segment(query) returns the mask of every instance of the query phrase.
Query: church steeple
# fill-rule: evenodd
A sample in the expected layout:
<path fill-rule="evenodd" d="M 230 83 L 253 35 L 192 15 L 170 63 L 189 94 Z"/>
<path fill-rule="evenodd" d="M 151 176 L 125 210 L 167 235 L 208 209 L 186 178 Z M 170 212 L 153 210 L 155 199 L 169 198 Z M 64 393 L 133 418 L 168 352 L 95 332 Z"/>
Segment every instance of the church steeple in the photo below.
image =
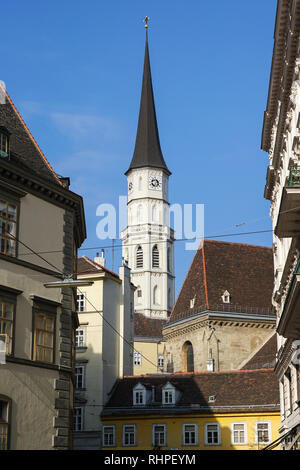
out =
<path fill-rule="evenodd" d="M 159 137 L 153 91 L 150 65 L 148 41 L 148 26 L 146 20 L 146 33 L 145 52 L 143 76 L 141 98 L 138 124 L 135 147 L 131 163 L 126 175 L 130 170 L 145 167 L 152 167 L 164 170 L 170 175 L 171 173 L 168 169 L 162 154 Z"/>

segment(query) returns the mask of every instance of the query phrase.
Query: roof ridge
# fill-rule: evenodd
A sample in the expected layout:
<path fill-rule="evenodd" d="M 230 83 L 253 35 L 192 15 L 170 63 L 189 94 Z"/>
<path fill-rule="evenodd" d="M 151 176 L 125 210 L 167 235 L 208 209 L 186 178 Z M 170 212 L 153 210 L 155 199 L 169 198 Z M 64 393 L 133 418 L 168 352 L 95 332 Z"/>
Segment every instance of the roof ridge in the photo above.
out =
<path fill-rule="evenodd" d="M 222 240 L 206 239 L 204 237 L 204 243 L 223 243 L 233 245 L 238 245 L 247 246 L 255 248 L 262 248 L 267 249 L 265 248 L 272 250 L 272 247 L 267 247 L 269 246 L 251 244 L 239 242 L 231 242 Z"/>
<path fill-rule="evenodd" d="M 209 376 L 226 374 L 243 373 L 249 373 L 262 372 L 275 371 L 271 366 L 270 368 L 250 369 L 242 369 L 234 370 L 218 371 L 210 372 L 206 371 L 196 372 L 179 372 L 169 373 L 153 374 L 146 375 L 148 374 L 135 375 L 129 376 L 131 375 L 125 375 L 124 378 L 132 378 L 136 379 L 141 378 L 146 378 L 148 379 L 152 377 L 157 378 L 168 377 L 170 380 L 173 377 L 177 377 L 181 376 L 192 377 L 204 375 L 208 375 Z"/>
<path fill-rule="evenodd" d="M 112 271 L 105 267 L 106 266 L 101 265 L 93 260 L 86 256 L 83 256 L 83 258 L 87 260 L 90 263 L 94 265 L 95 265 L 96 268 L 100 270 L 99 268 L 103 269 L 105 271 L 114 275 L 115 276 L 119 277 L 120 276 L 116 273 Z"/>

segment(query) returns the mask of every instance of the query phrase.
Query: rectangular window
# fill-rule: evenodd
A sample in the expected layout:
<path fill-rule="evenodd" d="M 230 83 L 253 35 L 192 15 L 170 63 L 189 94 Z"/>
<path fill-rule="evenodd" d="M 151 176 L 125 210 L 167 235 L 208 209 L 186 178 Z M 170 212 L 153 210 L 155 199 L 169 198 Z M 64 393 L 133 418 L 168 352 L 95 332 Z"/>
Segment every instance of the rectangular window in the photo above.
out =
<path fill-rule="evenodd" d="M 166 446 L 166 425 L 164 424 L 153 424 L 153 445 L 156 447 Z"/>
<path fill-rule="evenodd" d="M 205 426 L 205 444 L 208 445 L 219 445 L 220 443 L 220 433 L 219 424 L 217 423 L 206 423 Z"/>
<path fill-rule="evenodd" d="M 75 366 L 75 386 L 77 389 L 81 389 L 84 388 L 85 380 L 84 381 L 85 370 L 85 366 L 77 366 L 79 365 Z"/>
<path fill-rule="evenodd" d="M 74 407 L 73 419 L 74 427 L 74 431 L 83 431 L 83 408 L 81 407 Z"/>
<path fill-rule="evenodd" d="M 123 425 L 123 446 L 135 446 L 136 444 L 136 425 L 134 424 L 130 425 Z"/>
<path fill-rule="evenodd" d="M 80 312 L 84 312 L 86 308 L 86 297 L 85 293 L 81 293 L 77 294 L 77 311 Z"/>
<path fill-rule="evenodd" d="M 77 330 L 76 331 L 76 347 L 79 348 L 84 347 L 86 346 L 85 337 L 85 330 L 83 329 L 79 329 Z"/>
<path fill-rule="evenodd" d="M 196 445 L 198 440 L 198 429 L 197 424 L 183 424 L 183 445 Z"/>
<path fill-rule="evenodd" d="M 140 352 L 136 351 L 134 353 L 134 365 L 137 366 L 141 366 L 142 364 L 142 354 Z"/>
<path fill-rule="evenodd" d="M 142 390 L 138 390 L 140 391 L 135 391 L 134 394 L 134 403 L 135 405 L 144 404 L 144 396 L 145 392 Z"/>
<path fill-rule="evenodd" d="M 158 367 L 163 367 L 164 365 L 164 357 L 163 355 L 159 355 L 158 358 Z"/>
<path fill-rule="evenodd" d="M 265 444 L 271 442 L 271 426 L 270 422 L 264 422 L 260 421 L 262 422 L 256 422 L 255 425 L 255 442 L 258 444 Z"/>
<path fill-rule="evenodd" d="M 115 426 L 113 425 L 109 426 L 103 426 L 103 446 L 107 447 L 108 446 L 115 446 Z"/>
<path fill-rule="evenodd" d="M 247 430 L 246 423 L 238 422 L 231 424 L 231 441 L 233 445 L 239 445 L 246 444 L 247 442 Z"/>
<path fill-rule="evenodd" d="M 6 255 L 16 257 L 16 247 L 17 225 L 17 206 L 3 199 L 0 199 L 0 253 Z"/>
<path fill-rule="evenodd" d="M 0 337 L 1 343 L 5 345 L 5 354 L 12 354 L 12 347 L 14 319 L 14 304 L 9 302 L 3 301 L 0 298 Z"/>
<path fill-rule="evenodd" d="M 164 390 L 163 393 L 163 404 L 174 404 L 175 400 L 174 399 L 174 391 L 172 390 Z"/>
<path fill-rule="evenodd" d="M 7 450 L 8 448 L 8 429 L 9 423 L 8 421 L 9 405 L 8 401 L 1 399 L 0 400 L 0 451 L 3 450 Z"/>
<path fill-rule="evenodd" d="M 38 361 L 48 363 L 54 363 L 54 342 L 55 322 L 55 318 L 51 315 L 35 312 L 34 317 L 34 353 L 33 357 L 35 361 Z"/>

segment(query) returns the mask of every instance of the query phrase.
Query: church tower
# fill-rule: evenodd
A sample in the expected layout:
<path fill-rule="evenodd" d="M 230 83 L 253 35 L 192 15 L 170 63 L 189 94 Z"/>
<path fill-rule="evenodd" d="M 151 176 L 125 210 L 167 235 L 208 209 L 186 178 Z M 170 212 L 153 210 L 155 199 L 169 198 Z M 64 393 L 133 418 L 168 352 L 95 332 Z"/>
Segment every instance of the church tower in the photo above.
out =
<path fill-rule="evenodd" d="M 147 317 L 166 319 L 170 314 L 174 301 L 174 231 L 170 229 L 168 191 L 168 183 L 171 173 L 168 168 L 163 157 L 160 144 L 155 108 L 149 56 L 147 18 L 146 19 L 146 36 L 144 66 L 138 125 L 134 153 L 129 167 L 126 173 L 128 184 L 128 226 L 122 233 L 122 256 L 131 269 L 132 281 L 137 288 L 135 292 L 135 311 L 143 314 Z"/>

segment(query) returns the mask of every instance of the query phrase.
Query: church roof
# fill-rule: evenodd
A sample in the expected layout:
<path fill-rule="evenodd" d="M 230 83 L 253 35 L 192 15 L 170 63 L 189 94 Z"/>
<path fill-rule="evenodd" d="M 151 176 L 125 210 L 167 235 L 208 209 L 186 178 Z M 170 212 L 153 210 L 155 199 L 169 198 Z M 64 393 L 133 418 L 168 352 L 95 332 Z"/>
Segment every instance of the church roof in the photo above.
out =
<path fill-rule="evenodd" d="M 202 311 L 220 311 L 261 315 L 274 315 L 271 302 L 273 287 L 273 254 L 271 248 L 261 246 L 210 240 L 204 240 L 202 247 L 197 250 L 169 319 L 169 324 L 192 316 Z M 229 303 L 225 303 L 222 298 L 226 290 L 230 299 Z"/>
<path fill-rule="evenodd" d="M 169 174 L 170 174 L 162 154 L 157 123 L 157 122 L 151 74 L 147 30 L 146 35 L 145 53 L 142 86 L 138 124 L 135 147 L 132 159 L 129 168 L 126 173 L 133 169 L 147 167 L 152 167 L 165 170 Z"/>
<path fill-rule="evenodd" d="M 28 128 L 7 92 L 2 84 L 0 82 L 0 127 L 5 128 L 10 135 L 10 158 L 9 162 L 13 165 L 29 170 L 37 175 L 60 185 L 64 186 L 58 175 L 54 171 L 49 162 L 41 150 Z"/>
<path fill-rule="evenodd" d="M 126 377 L 117 381 L 108 402 L 104 408 L 102 415 L 107 416 L 120 413 L 125 414 L 150 414 L 156 412 L 157 414 L 166 413 L 175 414 L 186 413 L 188 409 L 192 413 L 205 413 L 219 411 L 225 412 L 259 410 L 266 408 L 270 411 L 279 411 L 279 391 L 277 377 L 272 369 L 263 369 L 261 370 L 238 370 L 234 371 L 175 374 L 161 374 Z M 153 388 L 154 400 L 145 405 L 133 406 L 133 389 L 139 383 L 148 388 Z M 168 382 L 181 392 L 175 408 L 168 405 L 162 405 L 162 389 Z M 211 396 L 216 399 L 212 402 L 208 401 Z"/>
<path fill-rule="evenodd" d="M 147 317 L 141 313 L 136 312 L 134 315 L 134 338 L 162 338 L 162 330 L 163 326 L 167 323 L 167 320 L 151 318 Z"/>

